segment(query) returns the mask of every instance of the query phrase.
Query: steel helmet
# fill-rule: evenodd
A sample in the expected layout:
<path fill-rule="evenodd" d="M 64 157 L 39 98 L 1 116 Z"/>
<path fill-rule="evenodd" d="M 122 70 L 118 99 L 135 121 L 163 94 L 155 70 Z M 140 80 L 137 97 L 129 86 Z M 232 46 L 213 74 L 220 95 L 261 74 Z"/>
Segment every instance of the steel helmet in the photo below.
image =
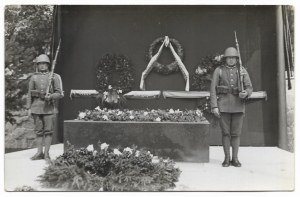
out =
<path fill-rule="evenodd" d="M 237 48 L 231 47 L 230 47 L 226 49 L 224 53 L 224 57 L 239 57 L 238 54 L 237 50 L 235 49 Z"/>
<path fill-rule="evenodd" d="M 48 56 L 44 54 L 39 55 L 36 59 L 36 63 L 46 62 L 50 64 L 50 60 Z"/>

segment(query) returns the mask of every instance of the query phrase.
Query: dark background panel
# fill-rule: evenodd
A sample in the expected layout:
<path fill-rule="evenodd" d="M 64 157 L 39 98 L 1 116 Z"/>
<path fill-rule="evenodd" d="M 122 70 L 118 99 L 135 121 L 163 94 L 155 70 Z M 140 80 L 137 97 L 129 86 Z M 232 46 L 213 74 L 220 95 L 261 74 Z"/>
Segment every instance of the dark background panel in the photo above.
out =
<path fill-rule="evenodd" d="M 277 129 L 276 125 L 277 117 L 276 83 L 271 83 L 276 81 L 276 39 L 275 6 L 61 6 L 60 20 L 61 18 L 62 55 L 57 67 L 57 72 L 62 75 L 65 93 L 65 97 L 60 104 L 59 127 L 59 137 L 62 142 L 62 120 L 75 119 L 79 110 L 96 108 L 97 104 L 93 99 L 78 99 L 70 100 L 69 95 L 71 89 L 96 89 L 96 69 L 98 60 L 104 55 L 108 53 L 122 54 L 128 57 L 134 67 L 134 85 L 133 90 L 139 90 L 140 77 L 148 63 L 147 55 L 149 46 L 156 38 L 167 35 L 178 40 L 184 48 L 184 63 L 190 74 L 190 80 L 201 57 L 218 53 L 223 53 L 224 49 L 230 46 L 235 46 L 233 30 L 237 31 L 243 63 L 250 74 L 255 91 L 266 90 L 270 98 L 265 102 L 260 101 L 248 105 L 242 135 L 241 145 L 272 146 L 277 144 Z M 131 100 L 127 101 L 127 107 L 133 109 L 156 108 L 165 109 L 169 108 L 178 109 L 189 109 L 196 108 L 196 100 L 190 99 L 165 99 L 161 98 L 157 100 Z M 184 90 L 185 82 L 180 72 L 169 75 L 161 75 L 152 71 L 145 81 L 147 90 Z M 212 145 L 220 145 L 220 132 L 218 127 L 212 127 L 210 140 Z M 165 47 L 159 61 L 165 64 L 172 62 L 173 58 L 169 50 Z"/>

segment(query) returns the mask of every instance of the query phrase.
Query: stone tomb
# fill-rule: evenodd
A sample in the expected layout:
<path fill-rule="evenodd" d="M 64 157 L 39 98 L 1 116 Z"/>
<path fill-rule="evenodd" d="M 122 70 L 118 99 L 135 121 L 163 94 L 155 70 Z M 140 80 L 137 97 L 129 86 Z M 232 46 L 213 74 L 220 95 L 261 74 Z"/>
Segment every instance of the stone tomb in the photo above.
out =
<path fill-rule="evenodd" d="M 107 143 L 114 147 L 131 147 L 135 144 L 139 148 L 145 148 L 155 155 L 166 158 L 168 157 L 176 161 L 194 162 L 203 163 L 209 162 L 209 146 L 208 142 L 209 132 L 209 122 L 206 121 L 194 123 L 182 122 L 123 122 L 91 121 L 67 120 L 64 123 L 64 146 L 66 149 L 66 142 L 68 141 L 77 148 L 86 147 L 92 143 L 96 149 L 98 140 L 102 143 Z"/>

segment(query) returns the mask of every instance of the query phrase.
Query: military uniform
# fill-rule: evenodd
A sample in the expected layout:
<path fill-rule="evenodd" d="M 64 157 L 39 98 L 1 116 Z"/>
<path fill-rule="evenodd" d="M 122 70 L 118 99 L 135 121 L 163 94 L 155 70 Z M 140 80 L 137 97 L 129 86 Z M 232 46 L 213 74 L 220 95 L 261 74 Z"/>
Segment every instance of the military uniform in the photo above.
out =
<path fill-rule="evenodd" d="M 46 92 L 47 86 L 49 82 L 49 72 L 45 73 L 40 72 L 34 74 L 31 78 L 29 84 L 29 88 L 27 100 L 27 106 L 29 110 L 30 108 L 35 122 L 35 131 L 37 135 L 41 135 L 53 133 L 54 125 L 54 120 L 55 116 L 58 112 L 56 99 L 57 100 L 63 97 L 63 93 L 61 77 L 57 74 L 54 73 L 53 77 L 52 84 L 50 91 L 50 95 L 52 99 L 51 101 L 47 101 L 43 98 Z"/>
<path fill-rule="evenodd" d="M 238 71 L 238 67 L 236 65 L 230 66 L 226 65 L 222 65 L 215 69 L 212 79 L 210 93 L 211 105 L 212 111 L 215 107 L 219 109 L 220 115 L 219 121 L 222 132 L 222 140 L 225 156 L 225 160 L 222 165 L 225 167 L 224 164 L 225 161 L 230 162 L 228 160 L 230 157 L 230 144 L 233 149 L 233 154 L 232 158 L 235 158 L 238 163 L 236 167 L 240 167 L 240 164 L 237 159 L 238 149 L 240 142 L 240 138 L 245 110 L 245 100 L 239 97 L 240 84 L 240 80 Z M 243 85 L 243 89 L 247 92 L 247 96 L 245 99 L 250 96 L 253 90 L 250 78 L 245 68 L 241 67 L 240 69 L 240 73 L 242 77 Z"/>

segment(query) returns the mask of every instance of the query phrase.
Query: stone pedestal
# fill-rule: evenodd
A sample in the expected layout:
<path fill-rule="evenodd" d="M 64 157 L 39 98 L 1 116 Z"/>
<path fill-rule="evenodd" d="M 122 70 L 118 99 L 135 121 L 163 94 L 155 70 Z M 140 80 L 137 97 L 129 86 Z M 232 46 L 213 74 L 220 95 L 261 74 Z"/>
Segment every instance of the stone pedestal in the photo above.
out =
<path fill-rule="evenodd" d="M 98 140 L 102 143 L 107 143 L 111 146 L 116 147 L 131 147 L 135 144 L 139 148 L 145 148 L 155 155 L 163 157 L 168 157 L 176 161 L 197 162 L 209 162 L 209 146 L 208 142 L 209 132 L 209 122 L 195 123 L 185 123 L 163 122 L 119 122 L 87 121 L 69 120 L 64 122 L 64 145 L 68 141 L 77 148 L 86 147 L 92 143 L 96 149 Z"/>

